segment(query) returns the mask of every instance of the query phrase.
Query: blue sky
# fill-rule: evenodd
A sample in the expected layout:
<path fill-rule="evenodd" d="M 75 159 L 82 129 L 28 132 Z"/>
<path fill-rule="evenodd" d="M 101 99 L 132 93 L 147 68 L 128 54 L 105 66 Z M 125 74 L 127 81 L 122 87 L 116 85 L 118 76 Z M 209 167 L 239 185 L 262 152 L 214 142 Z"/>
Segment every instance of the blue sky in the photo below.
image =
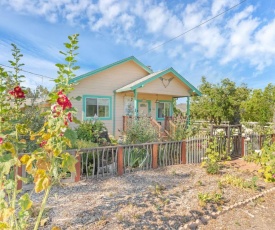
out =
<path fill-rule="evenodd" d="M 239 3 L 239 0 L 197 0 L 193 1 L 179 0 L 164 1 L 152 0 L 50 0 L 0 0 L 0 64 L 9 65 L 7 60 L 11 59 L 10 44 L 15 42 L 24 55 L 22 61 L 26 64 L 23 69 L 54 78 L 56 74 L 55 63 L 63 61 L 58 50 L 64 50 L 63 43 L 67 41 L 67 36 L 76 33 L 80 33 L 78 64 L 81 68 L 77 74 L 81 74 L 133 55 L 146 65 L 150 65 L 154 71 L 172 67 L 176 70 L 196 87 L 200 84 L 201 76 L 205 76 L 211 83 L 216 83 L 225 78 L 229 78 L 238 84 L 245 83 L 252 88 L 264 88 L 269 82 L 274 84 L 275 74 L 275 0 L 248 0 L 224 15 L 163 46 L 150 52 L 148 50 L 172 38 Z M 48 79 L 35 76 L 30 74 L 24 73 L 27 79 L 25 85 L 32 87 L 41 84 L 50 87 L 54 84 Z"/>

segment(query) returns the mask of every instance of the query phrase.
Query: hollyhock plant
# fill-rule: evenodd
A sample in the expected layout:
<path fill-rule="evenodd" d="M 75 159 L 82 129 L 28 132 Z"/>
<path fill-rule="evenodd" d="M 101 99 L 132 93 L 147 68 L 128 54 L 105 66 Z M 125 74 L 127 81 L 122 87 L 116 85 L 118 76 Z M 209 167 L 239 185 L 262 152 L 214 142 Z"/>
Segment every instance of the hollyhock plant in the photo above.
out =
<path fill-rule="evenodd" d="M 64 43 L 68 51 L 62 53 L 65 57 L 65 63 L 55 65 L 59 68 L 55 83 L 54 92 L 48 95 L 48 101 L 51 105 L 51 108 L 43 110 L 44 119 L 45 121 L 42 127 L 37 131 L 33 130 L 24 122 L 22 118 L 26 118 L 23 102 L 25 98 L 25 93 L 20 85 L 23 75 L 19 75 L 21 65 L 20 60 L 22 56 L 14 44 L 13 55 L 15 61 L 10 61 L 14 69 L 14 74 L 10 75 L 11 79 L 10 84 L 14 84 L 11 89 L 7 83 L 9 75 L 0 68 L 0 106 L 1 112 L 0 123 L 0 159 L 3 152 L 6 156 L 0 160 L 4 167 L 3 175 L 0 179 L 0 185 L 4 184 L 10 185 L 3 188 L 4 200 L 0 195 L 0 228 L 11 229 L 32 229 L 37 230 L 41 224 L 41 221 L 52 186 L 60 181 L 68 172 L 75 173 L 76 156 L 66 151 L 67 148 L 71 148 L 76 139 L 75 131 L 68 126 L 68 123 L 73 121 L 73 115 L 76 111 L 67 95 L 72 91 L 72 85 L 68 82 L 76 75 L 72 72 L 78 68 L 74 66 L 78 40 L 78 35 L 69 36 L 69 43 Z M 39 212 L 33 227 L 28 225 L 30 224 L 30 211 L 33 203 L 28 193 L 21 192 L 19 182 L 24 180 L 22 179 L 19 168 L 25 165 L 26 172 L 34 178 L 34 191 L 37 193 L 44 192 Z M 27 140 L 23 139 L 23 136 L 29 136 L 29 140 L 36 141 L 38 148 L 27 154 L 21 155 L 22 151 L 26 149 Z M 15 176 L 9 177 L 11 170 Z M 3 121 L 3 117 L 9 118 Z"/>

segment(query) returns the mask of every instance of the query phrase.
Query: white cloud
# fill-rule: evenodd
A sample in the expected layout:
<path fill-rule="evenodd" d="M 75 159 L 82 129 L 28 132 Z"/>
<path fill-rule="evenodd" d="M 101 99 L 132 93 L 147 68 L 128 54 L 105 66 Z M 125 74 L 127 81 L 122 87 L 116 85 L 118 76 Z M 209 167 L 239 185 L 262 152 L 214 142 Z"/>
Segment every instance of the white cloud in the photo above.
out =
<path fill-rule="evenodd" d="M 216 15 L 223 12 L 227 7 L 229 8 L 237 4 L 238 2 L 239 4 L 239 0 L 214 0 L 212 4 L 211 11 L 212 15 Z"/>
<path fill-rule="evenodd" d="M 242 63 L 247 62 L 251 65 L 256 67 L 259 71 L 275 63 L 274 57 L 275 53 L 275 20 L 265 22 L 256 17 L 253 17 L 253 13 L 256 9 L 252 6 L 249 6 L 239 13 L 237 14 L 228 22 L 227 27 L 229 30 L 228 44 L 226 48 L 226 52 L 223 59 L 221 61 L 222 64 L 226 64 L 232 61 L 241 59 Z"/>
<path fill-rule="evenodd" d="M 0 0 L 0 6 L 8 8 L 22 14 L 30 14 L 42 17 L 52 23 L 60 22 L 83 28 L 88 28 L 93 32 L 108 34 L 113 41 L 125 44 L 132 48 L 136 48 L 145 51 L 177 36 L 185 31 L 194 27 L 240 2 L 240 0 L 197 0 L 188 4 L 176 3 L 170 3 L 170 1 L 158 0 L 139 0 L 133 1 L 121 0 L 22 0 Z M 221 64 L 226 65 L 232 63 L 234 66 L 236 61 L 254 66 L 259 70 L 263 69 L 268 66 L 274 64 L 275 44 L 275 21 L 269 21 L 265 18 L 258 18 L 253 15 L 257 9 L 255 6 L 250 5 L 246 7 L 242 4 L 241 6 L 236 8 L 228 13 L 202 26 L 172 42 L 167 46 L 162 46 L 153 51 L 159 54 L 166 54 L 170 58 L 182 57 L 181 52 L 185 55 L 196 59 L 196 57 L 214 60 L 220 60 Z M 51 46 L 43 47 L 43 52 L 51 52 Z M 198 62 L 189 60 L 191 68 L 195 68 L 193 63 Z M 34 36 L 32 40 L 37 47 Z M 27 37 L 30 35 L 23 35 Z"/>
<path fill-rule="evenodd" d="M 163 4 L 159 4 L 161 5 L 153 6 L 150 8 L 145 12 L 144 13 L 144 17 L 146 21 L 146 23 L 147 29 L 149 33 L 153 33 L 160 32 L 163 28 L 168 19 L 168 14 L 167 10 Z"/>

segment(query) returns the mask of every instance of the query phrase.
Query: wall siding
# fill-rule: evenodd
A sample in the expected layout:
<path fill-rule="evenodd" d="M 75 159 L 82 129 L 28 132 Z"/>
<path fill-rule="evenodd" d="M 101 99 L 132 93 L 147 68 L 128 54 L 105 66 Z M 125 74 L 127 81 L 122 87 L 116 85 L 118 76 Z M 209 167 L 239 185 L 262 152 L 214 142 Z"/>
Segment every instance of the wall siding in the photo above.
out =
<path fill-rule="evenodd" d="M 138 91 L 140 93 L 148 93 L 148 92 L 156 94 L 160 94 L 171 95 L 175 97 L 189 96 L 190 95 L 188 87 L 176 77 L 172 74 L 167 74 L 163 76 L 163 78 L 168 79 L 174 77 L 167 87 L 165 88 L 161 80 L 159 79 L 157 79 L 147 84 L 142 88 L 139 88 Z M 167 84 L 168 82 L 164 80 L 164 83 Z"/>

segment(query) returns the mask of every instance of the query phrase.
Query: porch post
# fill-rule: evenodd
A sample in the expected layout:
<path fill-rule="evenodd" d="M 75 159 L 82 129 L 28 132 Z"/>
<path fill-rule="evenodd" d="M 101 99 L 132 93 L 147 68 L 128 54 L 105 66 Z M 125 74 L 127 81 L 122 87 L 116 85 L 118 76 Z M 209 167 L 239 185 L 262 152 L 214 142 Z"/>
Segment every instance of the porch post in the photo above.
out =
<path fill-rule="evenodd" d="M 187 113 L 186 111 L 187 119 L 187 126 L 191 125 L 190 124 L 190 98 L 188 95 L 187 100 Z"/>
<path fill-rule="evenodd" d="M 137 117 L 137 91 L 135 88 L 134 93 L 134 116 Z"/>

